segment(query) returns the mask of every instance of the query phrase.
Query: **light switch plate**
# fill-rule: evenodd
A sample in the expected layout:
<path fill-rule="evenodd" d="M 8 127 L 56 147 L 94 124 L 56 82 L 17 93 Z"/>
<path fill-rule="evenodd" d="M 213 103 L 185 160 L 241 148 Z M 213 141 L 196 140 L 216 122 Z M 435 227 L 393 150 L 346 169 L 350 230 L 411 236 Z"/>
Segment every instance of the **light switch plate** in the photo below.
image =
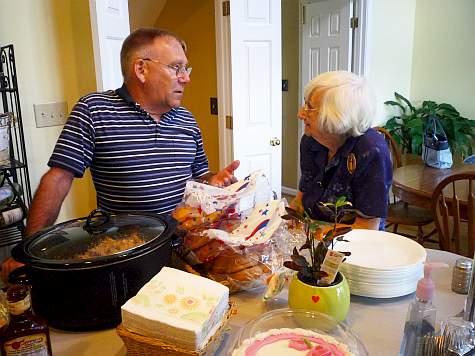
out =
<path fill-rule="evenodd" d="M 68 115 L 68 110 L 66 102 L 54 102 L 52 103 L 38 104 L 34 104 L 34 109 L 36 125 L 37 128 L 43 127 L 58 126 L 64 125 L 67 119 Z"/>

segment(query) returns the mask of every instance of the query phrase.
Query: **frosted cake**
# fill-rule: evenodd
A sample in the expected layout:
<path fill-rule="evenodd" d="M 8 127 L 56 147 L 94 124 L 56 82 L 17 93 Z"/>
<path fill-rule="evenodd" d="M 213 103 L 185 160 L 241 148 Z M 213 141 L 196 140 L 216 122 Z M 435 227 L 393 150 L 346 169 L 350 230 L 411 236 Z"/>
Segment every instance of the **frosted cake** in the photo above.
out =
<path fill-rule="evenodd" d="M 127 301 L 121 308 L 122 326 L 130 331 L 144 336 L 153 337 L 188 350 L 199 350 L 203 348 L 211 337 L 218 329 L 228 308 L 229 289 L 221 284 L 199 276 L 168 267 L 165 267 L 156 275 L 132 298 Z"/>
<path fill-rule="evenodd" d="M 334 338 L 330 336 L 317 333 L 313 331 L 297 328 L 293 329 L 287 328 L 273 329 L 260 333 L 249 339 L 243 341 L 239 348 L 234 351 L 232 356 L 297 356 L 301 355 L 310 356 L 316 355 L 335 356 L 346 356 L 353 355 L 345 344 L 340 343 Z"/>

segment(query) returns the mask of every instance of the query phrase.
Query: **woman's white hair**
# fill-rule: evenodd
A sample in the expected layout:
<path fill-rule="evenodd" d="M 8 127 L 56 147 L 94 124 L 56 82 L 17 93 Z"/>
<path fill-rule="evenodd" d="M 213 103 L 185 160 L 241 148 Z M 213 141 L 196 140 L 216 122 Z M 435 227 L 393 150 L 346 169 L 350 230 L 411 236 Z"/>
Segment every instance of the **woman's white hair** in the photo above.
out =
<path fill-rule="evenodd" d="M 334 71 L 320 74 L 313 79 L 305 86 L 304 93 L 305 102 L 309 103 L 309 99 L 315 90 L 319 102 L 317 115 L 318 115 L 317 125 L 320 132 L 346 136 L 352 136 L 356 137 L 365 133 L 372 125 L 375 109 L 375 98 L 373 93 L 366 80 L 350 72 L 344 71 Z"/>

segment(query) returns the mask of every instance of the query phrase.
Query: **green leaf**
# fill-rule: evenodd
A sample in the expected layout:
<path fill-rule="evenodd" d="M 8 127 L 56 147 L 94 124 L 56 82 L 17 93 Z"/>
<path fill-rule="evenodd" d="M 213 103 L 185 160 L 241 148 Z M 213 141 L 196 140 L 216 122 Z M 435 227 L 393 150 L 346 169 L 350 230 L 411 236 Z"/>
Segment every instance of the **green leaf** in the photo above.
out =
<path fill-rule="evenodd" d="M 411 129 L 421 130 L 419 131 L 422 132 L 423 126 L 423 122 L 420 118 L 415 118 L 410 121 L 406 122 L 408 123 L 405 125 Z"/>
<path fill-rule="evenodd" d="M 396 92 L 394 93 L 396 98 L 403 101 L 411 110 L 413 113 L 415 110 L 414 106 L 410 103 L 408 99 L 407 99 L 398 93 Z"/>
<path fill-rule="evenodd" d="M 328 230 L 323 239 L 324 242 L 331 241 L 333 236 L 333 230 Z"/>
<path fill-rule="evenodd" d="M 438 108 L 442 110 L 447 110 L 445 111 L 451 112 L 459 116 L 459 112 L 451 105 L 446 103 L 442 103 L 438 105 Z"/>
<path fill-rule="evenodd" d="M 338 197 L 335 203 L 337 209 L 338 208 L 339 208 L 346 205 L 351 205 L 351 203 L 346 201 L 346 197 L 345 196 L 342 196 Z"/>
<path fill-rule="evenodd" d="M 423 153 L 422 152 L 422 137 L 418 136 L 414 136 L 411 143 L 412 153 L 419 154 Z"/>
<path fill-rule="evenodd" d="M 404 112 L 406 112 L 406 108 L 399 103 L 395 101 L 387 101 L 383 103 L 386 105 L 396 106 L 398 107 Z"/>

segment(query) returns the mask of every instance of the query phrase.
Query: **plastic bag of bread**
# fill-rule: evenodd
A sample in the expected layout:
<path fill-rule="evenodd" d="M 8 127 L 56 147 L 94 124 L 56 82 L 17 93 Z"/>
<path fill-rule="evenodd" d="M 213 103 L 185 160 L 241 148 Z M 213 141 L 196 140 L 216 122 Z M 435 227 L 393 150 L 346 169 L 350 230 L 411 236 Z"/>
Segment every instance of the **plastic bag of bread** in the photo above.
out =
<path fill-rule="evenodd" d="M 208 228 L 217 221 L 232 218 L 237 214 L 240 214 L 253 208 L 256 203 L 269 201 L 272 195 L 272 191 L 265 175 L 260 170 L 252 173 L 244 179 L 224 188 L 220 188 L 193 181 L 187 182 L 182 203 L 173 211 L 172 216 L 179 222 L 179 228 L 186 231 L 190 231 L 199 228 Z"/>
<path fill-rule="evenodd" d="M 178 253 L 191 265 L 203 275 L 227 285 L 232 292 L 249 289 L 263 284 L 273 271 L 282 266 L 283 261 L 282 254 L 279 250 L 277 241 L 272 240 L 274 233 L 282 223 L 281 217 L 285 212 L 283 200 L 274 200 L 267 203 L 259 203 L 250 211 L 237 217 L 226 219 L 216 222 L 206 229 L 197 229 L 188 232 Z"/>

